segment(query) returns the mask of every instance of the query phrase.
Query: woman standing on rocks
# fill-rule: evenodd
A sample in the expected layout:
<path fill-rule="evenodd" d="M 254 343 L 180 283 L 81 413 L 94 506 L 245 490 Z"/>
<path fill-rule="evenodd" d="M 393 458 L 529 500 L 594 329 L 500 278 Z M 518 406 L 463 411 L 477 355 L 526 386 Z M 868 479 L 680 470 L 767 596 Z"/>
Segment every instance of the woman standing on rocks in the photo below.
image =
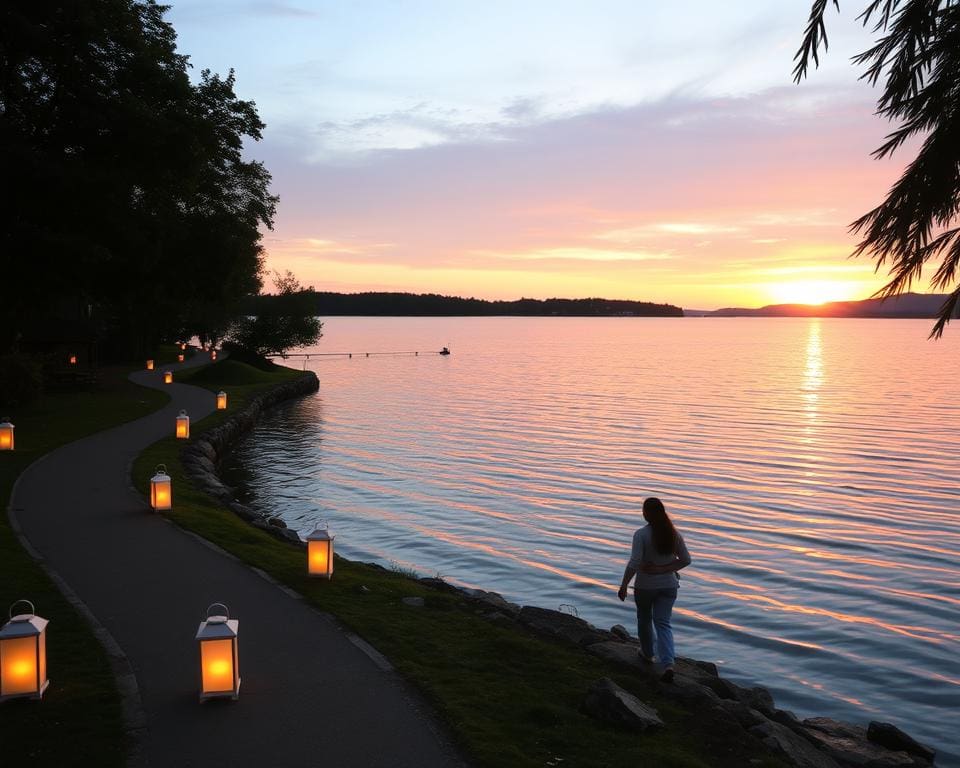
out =
<path fill-rule="evenodd" d="M 648 524 L 636 531 L 633 537 L 631 556 L 626 566 L 618 593 L 619 600 L 625 601 L 630 580 L 636 575 L 634 590 L 642 661 L 651 665 L 654 661 L 653 634 L 656 627 L 656 658 L 664 668 L 661 679 L 666 682 L 673 681 L 675 656 L 671 619 L 672 609 L 677 597 L 679 578 L 677 572 L 691 563 L 691 558 L 681 535 L 676 531 L 660 499 L 652 497 L 643 502 L 643 516 Z"/>

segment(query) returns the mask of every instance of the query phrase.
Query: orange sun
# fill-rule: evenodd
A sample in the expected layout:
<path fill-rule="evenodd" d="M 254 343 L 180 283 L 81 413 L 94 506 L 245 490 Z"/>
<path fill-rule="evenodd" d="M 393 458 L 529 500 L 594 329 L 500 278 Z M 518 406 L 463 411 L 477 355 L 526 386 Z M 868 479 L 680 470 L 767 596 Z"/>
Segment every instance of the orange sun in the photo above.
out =
<path fill-rule="evenodd" d="M 802 280 L 767 285 L 767 289 L 774 303 L 778 303 L 819 305 L 827 302 L 853 300 L 860 291 L 862 287 L 859 283 L 847 281 L 825 280 Z"/>

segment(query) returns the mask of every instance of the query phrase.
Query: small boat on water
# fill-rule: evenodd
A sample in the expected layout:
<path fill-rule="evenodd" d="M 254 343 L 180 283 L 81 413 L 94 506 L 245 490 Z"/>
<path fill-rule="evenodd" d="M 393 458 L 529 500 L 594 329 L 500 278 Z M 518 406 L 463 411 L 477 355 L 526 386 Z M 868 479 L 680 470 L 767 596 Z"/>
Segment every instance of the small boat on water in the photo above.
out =
<path fill-rule="evenodd" d="M 448 347 L 444 347 L 440 350 L 439 354 L 442 355 L 450 355 L 451 353 Z"/>

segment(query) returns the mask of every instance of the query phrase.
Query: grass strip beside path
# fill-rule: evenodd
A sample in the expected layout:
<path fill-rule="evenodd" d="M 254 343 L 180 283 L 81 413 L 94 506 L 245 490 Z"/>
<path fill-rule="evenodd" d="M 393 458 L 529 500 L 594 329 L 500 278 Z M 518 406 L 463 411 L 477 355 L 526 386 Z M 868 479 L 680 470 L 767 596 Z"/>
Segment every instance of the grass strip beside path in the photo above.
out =
<path fill-rule="evenodd" d="M 596 658 L 579 649 L 535 636 L 509 622 L 499 623 L 480 617 L 475 606 L 459 595 L 431 589 L 402 574 L 337 557 L 332 581 L 310 579 L 305 572 L 305 552 L 254 528 L 192 486 L 177 459 L 182 443 L 171 436 L 149 447 L 134 464 L 135 484 L 145 492 L 156 464 L 165 463 L 173 480 L 174 505 L 169 517 L 179 525 L 202 536 L 296 590 L 315 606 L 333 615 L 384 653 L 405 677 L 416 684 L 444 718 L 470 759 L 480 766 L 519 768 L 538 766 L 707 766 L 780 765 L 757 741 L 707 709 L 691 709 L 657 696 L 650 682 L 637 673 Z M 609 677 L 657 709 L 668 726 L 662 732 L 637 736 L 597 723 L 579 710 L 588 687 L 600 677 Z M 230 408 L 190 426 L 193 438 L 219 423 L 265 388 L 303 374 L 286 368 L 270 374 L 229 360 L 180 376 L 179 381 L 229 392 Z M 413 609 L 400 602 L 404 596 L 422 596 L 426 606 Z"/>
<path fill-rule="evenodd" d="M 49 620 L 47 647 L 50 686 L 42 701 L 14 700 L 0 704 L 0 761 L 5 768 L 23 765 L 46 767 L 94 764 L 100 768 L 123 765 L 126 745 L 119 698 L 107 655 L 82 616 L 65 599 L 37 562 L 20 546 L 6 514 L 0 516 L 0 625 L 5 621 L 8 605 L 23 597 L 34 603 L 38 614 Z M 9 413 L 15 427 L 16 450 L 0 452 L 0 505 L 6 511 L 16 479 L 30 464 L 56 448 L 102 430 L 137 419 L 162 407 L 169 399 L 165 393 L 135 386 L 126 379 L 129 368 L 100 368 L 98 385 L 86 389 L 47 394 L 31 405 Z"/>

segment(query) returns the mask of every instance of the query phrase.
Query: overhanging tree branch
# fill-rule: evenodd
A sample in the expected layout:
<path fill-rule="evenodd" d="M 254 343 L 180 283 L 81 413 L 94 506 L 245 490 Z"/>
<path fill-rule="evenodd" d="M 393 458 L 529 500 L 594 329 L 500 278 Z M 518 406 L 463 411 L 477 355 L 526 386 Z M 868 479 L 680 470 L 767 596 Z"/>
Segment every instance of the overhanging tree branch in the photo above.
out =
<path fill-rule="evenodd" d="M 851 224 L 850 230 L 862 237 L 853 254 L 872 256 L 878 269 L 887 264 L 890 281 L 874 295 L 884 298 L 902 293 L 921 277 L 926 263 L 941 260 L 931 283 L 940 290 L 954 289 L 940 310 L 930 336 L 939 337 L 960 306 L 960 286 L 956 286 L 960 259 L 960 238 L 955 227 L 960 215 L 960 2 L 956 0 L 873 0 L 857 18 L 879 36 L 874 46 L 853 58 L 856 64 L 867 67 L 861 78 L 874 85 L 884 80 L 877 113 L 898 125 L 873 154 L 877 159 L 888 157 L 912 137 L 924 137 L 916 156 L 879 205 Z M 803 40 L 795 58 L 794 79 L 798 82 L 806 76 L 811 59 L 817 67 L 819 46 L 828 49 L 824 18 L 829 0 L 814 0 Z M 832 1 L 839 12 L 839 0 Z"/>

